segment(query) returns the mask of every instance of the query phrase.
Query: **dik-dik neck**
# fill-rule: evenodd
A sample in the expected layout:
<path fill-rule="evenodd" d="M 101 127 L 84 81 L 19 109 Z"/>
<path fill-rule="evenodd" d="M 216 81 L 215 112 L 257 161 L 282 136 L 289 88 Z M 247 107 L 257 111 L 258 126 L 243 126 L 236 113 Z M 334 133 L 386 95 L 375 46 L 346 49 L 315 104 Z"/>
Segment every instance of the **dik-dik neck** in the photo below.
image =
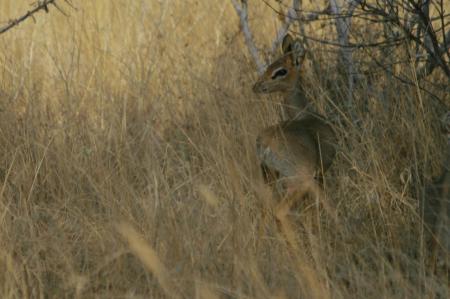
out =
<path fill-rule="evenodd" d="M 289 91 L 285 94 L 284 99 L 284 109 L 289 119 L 293 120 L 294 119 L 298 119 L 302 113 L 309 110 L 309 104 L 306 97 L 304 90 L 300 81 Z"/>

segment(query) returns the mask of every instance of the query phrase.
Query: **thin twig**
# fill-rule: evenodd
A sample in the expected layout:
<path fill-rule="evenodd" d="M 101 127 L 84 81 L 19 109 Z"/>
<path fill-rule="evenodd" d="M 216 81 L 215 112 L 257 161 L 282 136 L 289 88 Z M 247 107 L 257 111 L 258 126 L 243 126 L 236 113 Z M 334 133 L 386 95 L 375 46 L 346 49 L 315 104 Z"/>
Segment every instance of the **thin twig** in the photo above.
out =
<path fill-rule="evenodd" d="M 36 3 L 34 8 L 26 12 L 25 14 L 18 18 L 9 21 L 8 24 L 3 27 L 0 28 L 0 34 L 2 34 L 8 31 L 21 23 L 29 18 L 33 18 L 36 13 L 42 10 L 43 10 L 48 13 L 48 6 L 51 5 L 55 6 L 57 9 L 61 11 L 59 7 L 57 6 L 56 5 L 56 0 L 43 0 L 36 2 Z M 70 1 L 66 0 L 64 1 L 70 5 L 71 5 Z"/>
<path fill-rule="evenodd" d="M 424 66 L 423 66 L 416 71 L 419 79 L 423 78 L 427 76 L 432 73 L 435 68 L 439 65 L 436 61 L 435 59 L 431 59 L 431 57 L 428 57 L 427 61 Z M 447 52 L 450 48 L 450 30 L 445 34 L 443 43 L 440 46 L 439 50 L 441 54 L 447 53 Z"/>
<path fill-rule="evenodd" d="M 418 35 L 412 33 L 407 22 L 404 24 L 400 21 L 400 17 L 398 13 L 394 12 L 395 13 L 386 12 L 384 8 L 379 7 L 363 2 L 361 6 L 363 11 L 382 17 L 384 21 L 399 28 L 403 33 L 405 37 L 414 42 L 426 51 L 429 60 L 425 66 L 418 70 L 418 78 L 422 78 L 430 74 L 438 66 L 440 67 L 450 81 L 450 68 L 442 55 L 448 51 L 449 45 L 445 37 L 443 42 L 440 44 L 437 39 L 436 32 L 433 28 L 429 17 L 422 9 L 421 4 L 418 3 L 411 0 L 405 0 L 401 2 L 403 8 L 407 11 L 412 14 L 416 22 L 422 23 L 420 31 L 425 31 L 424 33 L 425 39 Z"/>

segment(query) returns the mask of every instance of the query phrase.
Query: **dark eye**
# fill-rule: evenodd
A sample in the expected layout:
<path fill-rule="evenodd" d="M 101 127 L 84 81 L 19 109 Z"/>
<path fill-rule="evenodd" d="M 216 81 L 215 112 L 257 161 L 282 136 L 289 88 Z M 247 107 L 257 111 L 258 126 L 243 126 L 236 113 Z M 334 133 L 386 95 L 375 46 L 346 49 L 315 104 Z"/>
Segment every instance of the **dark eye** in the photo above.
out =
<path fill-rule="evenodd" d="M 285 69 L 280 69 L 278 70 L 272 75 L 272 79 L 274 79 L 281 76 L 285 76 L 287 74 L 287 70 Z"/>

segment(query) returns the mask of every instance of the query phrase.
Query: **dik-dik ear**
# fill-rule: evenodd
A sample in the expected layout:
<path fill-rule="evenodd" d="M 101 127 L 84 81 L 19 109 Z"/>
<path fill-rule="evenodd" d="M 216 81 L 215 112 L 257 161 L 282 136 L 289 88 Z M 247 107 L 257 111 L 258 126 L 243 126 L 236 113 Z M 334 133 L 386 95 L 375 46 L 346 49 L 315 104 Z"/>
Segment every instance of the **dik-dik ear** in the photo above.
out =
<path fill-rule="evenodd" d="M 282 50 L 283 54 L 286 54 L 293 51 L 293 48 L 294 40 L 290 34 L 286 34 L 283 39 L 282 44 Z"/>
<path fill-rule="evenodd" d="M 285 55 L 290 53 L 292 56 L 292 60 L 297 68 L 298 67 L 302 64 L 302 63 L 304 59 L 306 52 L 301 43 L 299 39 L 294 40 L 290 34 L 286 34 L 286 35 L 283 39 L 282 46 L 282 50 Z"/>

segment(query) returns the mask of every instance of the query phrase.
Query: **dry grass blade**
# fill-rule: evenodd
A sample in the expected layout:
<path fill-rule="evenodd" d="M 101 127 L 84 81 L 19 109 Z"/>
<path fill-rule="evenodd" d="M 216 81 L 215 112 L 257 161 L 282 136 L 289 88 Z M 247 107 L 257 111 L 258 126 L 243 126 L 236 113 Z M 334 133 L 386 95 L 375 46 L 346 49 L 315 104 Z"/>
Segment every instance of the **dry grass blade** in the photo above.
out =
<path fill-rule="evenodd" d="M 202 299 L 219 299 L 220 297 L 210 288 L 204 285 L 197 285 L 197 298 Z"/>
<path fill-rule="evenodd" d="M 276 217 L 280 227 L 281 232 L 285 239 L 288 247 L 289 247 L 292 258 L 296 261 L 297 268 L 296 276 L 299 283 L 308 285 L 307 289 L 310 292 L 308 297 L 313 298 L 331 298 L 327 285 L 319 274 L 316 267 L 317 267 L 319 261 L 315 260 L 313 252 L 310 244 L 306 246 L 300 246 L 299 241 L 299 234 L 292 223 L 288 218 L 289 204 L 283 203 L 278 208 L 276 212 Z M 308 235 L 309 231 L 302 235 L 305 238 L 309 238 Z"/>
<path fill-rule="evenodd" d="M 164 265 L 160 260 L 157 254 L 154 249 L 150 247 L 142 237 L 131 225 L 125 223 L 121 223 L 117 228 L 122 237 L 127 241 L 133 253 L 138 257 L 148 270 L 152 272 L 157 279 L 165 293 L 172 298 L 181 298 L 171 280 L 169 273 Z"/>
<path fill-rule="evenodd" d="M 197 189 L 200 194 L 202 199 L 210 206 L 214 208 L 216 208 L 219 206 L 220 202 L 217 197 L 207 186 L 203 185 L 199 185 Z"/>

